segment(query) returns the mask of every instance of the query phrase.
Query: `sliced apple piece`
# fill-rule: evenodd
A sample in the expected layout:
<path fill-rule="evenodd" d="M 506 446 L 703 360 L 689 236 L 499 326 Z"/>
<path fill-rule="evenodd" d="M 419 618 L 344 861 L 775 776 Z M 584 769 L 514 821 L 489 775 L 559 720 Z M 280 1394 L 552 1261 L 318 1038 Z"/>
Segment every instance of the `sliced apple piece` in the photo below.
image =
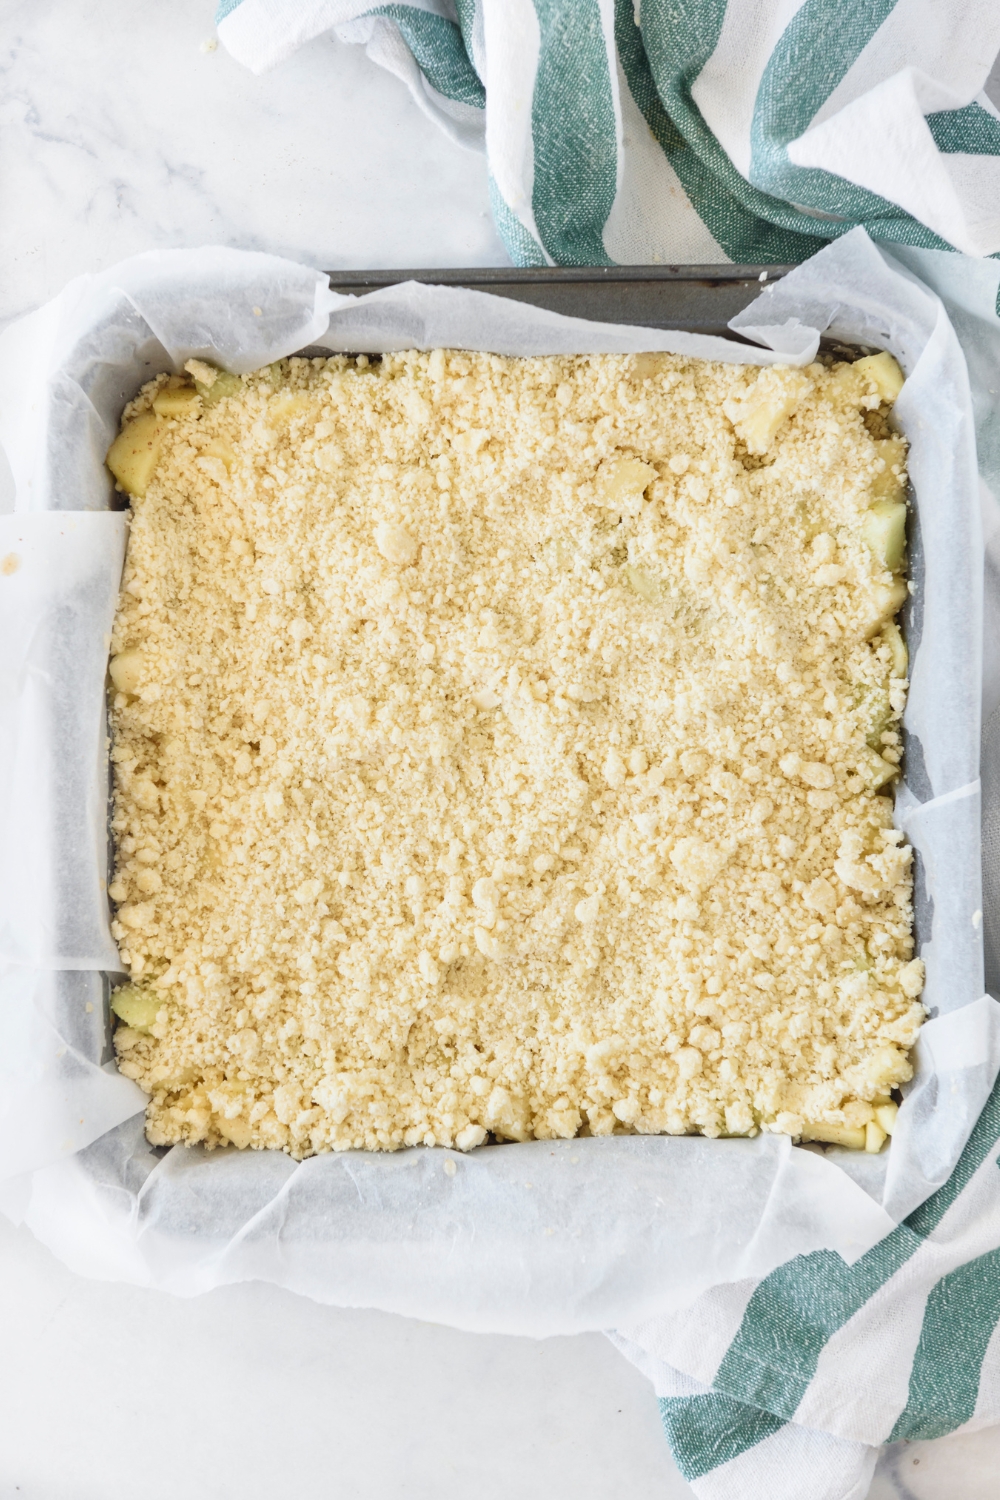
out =
<path fill-rule="evenodd" d="M 177 387 L 166 387 L 159 391 L 153 400 L 153 409 L 159 416 L 167 418 L 181 418 L 195 414 L 199 408 L 201 397 L 194 386 L 185 385 Z"/>
<path fill-rule="evenodd" d="M 751 455 L 762 455 L 768 452 L 779 430 L 796 411 L 813 384 L 808 375 L 798 369 L 776 366 L 762 372 L 753 386 L 742 399 L 724 402 L 724 410 Z"/>
<path fill-rule="evenodd" d="M 887 352 L 883 352 L 860 359 L 853 366 L 854 370 L 875 386 L 882 402 L 892 406 L 904 385 L 905 377 L 900 366 L 893 356 Z"/>
<path fill-rule="evenodd" d="M 141 498 L 145 493 L 159 458 L 163 431 L 162 421 L 155 411 L 145 411 L 130 422 L 112 444 L 107 453 L 106 462 L 114 477 L 129 495 Z"/>
<path fill-rule="evenodd" d="M 140 649 L 133 648 L 117 654 L 111 658 L 109 669 L 112 682 L 117 691 L 130 694 L 137 693 L 142 683 L 144 671 L 144 659 Z"/>
<path fill-rule="evenodd" d="M 905 556 L 907 507 L 904 502 L 886 499 L 876 501 L 864 517 L 862 528 L 865 539 L 872 552 L 882 566 L 895 573 L 902 571 Z"/>
<path fill-rule="evenodd" d="M 127 984 L 113 994 L 111 1000 L 111 1009 L 118 1018 L 133 1030 L 148 1033 L 164 1003 L 162 997 L 151 989 Z"/>
<path fill-rule="evenodd" d="M 801 1138 L 803 1142 L 818 1142 L 840 1145 L 849 1149 L 860 1151 L 865 1150 L 867 1142 L 866 1127 L 854 1127 L 847 1125 L 828 1124 L 824 1122 L 806 1122 L 803 1127 Z"/>
<path fill-rule="evenodd" d="M 641 509 L 645 490 L 658 475 L 654 467 L 639 459 L 622 457 L 606 461 L 600 466 L 595 483 L 595 493 L 598 503 L 607 508 L 630 514 L 638 514 Z"/>
<path fill-rule="evenodd" d="M 864 690 L 863 703 L 868 724 L 866 732 L 866 742 L 871 749 L 877 752 L 881 749 L 881 735 L 888 727 L 892 719 L 892 708 L 887 685 L 881 685 Z"/>
<path fill-rule="evenodd" d="M 908 651 L 900 630 L 896 624 L 890 621 L 883 628 L 881 634 L 885 643 L 889 645 L 892 652 L 890 669 L 892 677 L 902 679 L 906 678 L 908 670 Z"/>
<path fill-rule="evenodd" d="M 202 399 L 203 406 L 208 407 L 213 405 L 222 399 L 236 394 L 241 387 L 242 383 L 240 377 L 219 369 L 210 383 L 195 378 L 195 389 Z"/>
<path fill-rule="evenodd" d="M 876 791 L 900 774 L 899 765 L 887 760 L 869 745 L 858 756 L 857 769 L 871 790 Z"/>
<path fill-rule="evenodd" d="M 872 592 L 871 611 L 865 633 L 867 639 L 871 639 L 891 621 L 908 597 L 908 589 L 904 580 L 896 579 L 890 584 L 877 584 Z"/>
<path fill-rule="evenodd" d="M 875 445 L 878 456 L 884 463 L 884 468 L 872 481 L 870 488 L 874 499 L 900 500 L 905 486 L 905 474 L 907 447 L 902 437 L 893 436 L 877 441 Z"/>

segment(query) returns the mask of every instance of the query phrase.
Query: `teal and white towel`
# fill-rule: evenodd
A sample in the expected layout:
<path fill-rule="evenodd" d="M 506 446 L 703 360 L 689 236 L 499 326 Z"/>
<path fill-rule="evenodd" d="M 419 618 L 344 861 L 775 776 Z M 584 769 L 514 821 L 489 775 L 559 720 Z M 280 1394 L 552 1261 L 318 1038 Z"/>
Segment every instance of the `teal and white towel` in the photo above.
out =
<path fill-rule="evenodd" d="M 1000 7 L 995 0 L 462 0 L 423 0 L 367 7 L 354 0 L 223 0 L 219 36 L 238 60 L 259 71 L 325 30 L 366 46 L 370 57 L 405 81 L 419 104 L 461 144 L 486 150 L 495 219 L 513 260 L 520 265 L 798 262 L 859 223 L 878 241 L 985 256 L 1000 255 L 1000 114 L 982 90 L 1000 43 Z M 830 1250 L 795 1258 L 764 1279 L 717 1286 L 684 1310 L 611 1335 L 654 1382 L 676 1464 L 702 1500 L 865 1500 L 880 1445 L 1000 1423 L 1000 1094 L 998 1083 L 949 1181 L 852 1267 Z M 951 304 L 956 320 L 979 318 L 978 375 L 1000 366 L 996 271 L 990 266 L 984 307 Z M 995 489 L 1000 481 L 1000 437 L 994 415 L 979 411 L 980 453 Z M 1000 717 L 993 716 L 986 740 L 1000 765 Z M 1000 861 L 1000 835 L 988 824 L 985 849 Z"/>
<path fill-rule="evenodd" d="M 904 1439 L 926 1439 L 1000 1422 L 1000 1089 L 998 1083 L 948 1183 L 851 1267 L 829 1250 L 797 1257 L 761 1280 L 717 1286 L 685 1310 L 612 1335 L 613 1340 L 653 1381 L 674 1460 L 701 1500 L 864 1500 L 881 1444 Z"/>
<path fill-rule="evenodd" d="M 861 223 L 874 239 L 988 256 L 1000 252 L 1000 114 L 982 90 L 1000 46 L 1000 7 L 995 0 L 421 0 L 373 5 L 356 0 L 222 0 L 218 13 L 219 37 L 235 57 L 256 72 L 274 65 L 315 35 L 332 30 L 405 81 L 419 105 L 463 144 L 486 150 L 495 220 L 515 264 L 798 263 L 839 233 Z"/>

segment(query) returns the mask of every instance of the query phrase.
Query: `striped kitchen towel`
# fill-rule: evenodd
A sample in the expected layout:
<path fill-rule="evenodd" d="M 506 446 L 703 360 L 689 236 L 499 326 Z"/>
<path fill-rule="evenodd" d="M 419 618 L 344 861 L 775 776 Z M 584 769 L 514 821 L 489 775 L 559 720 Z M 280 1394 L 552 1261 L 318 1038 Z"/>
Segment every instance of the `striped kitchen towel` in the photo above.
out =
<path fill-rule="evenodd" d="M 373 5 L 354 0 L 222 0 L 217 17 L 220 38 L 234 57 L 259 72 L 323 31 L 366 45 L 370 58 L 405 80 L 417 102 L 461 143 L 486 149 L 494 217 L 513 261 L 521 265 L 800 262 L 830 239 L 861 223 L 875 239 L 988 256 L 1000 252 L 1000 114 L 983 90 L 1000 45 L 1000 7 L 995 0 L 421 0 Z"/>
<path fill-rule="evenodd" d="M 852 1267 L 828 1250 L 793 1259 L 762 1280 L 717 1286 L 683 1311 L 610 1336 L 653 1381 L 674 1460 L 701 1500 L 865 1500 L 880 1445 L 902 1439 L 926 1439 L 1000 1422 L 1000 1084 L 996 1086 L 949 1181 Z"/>

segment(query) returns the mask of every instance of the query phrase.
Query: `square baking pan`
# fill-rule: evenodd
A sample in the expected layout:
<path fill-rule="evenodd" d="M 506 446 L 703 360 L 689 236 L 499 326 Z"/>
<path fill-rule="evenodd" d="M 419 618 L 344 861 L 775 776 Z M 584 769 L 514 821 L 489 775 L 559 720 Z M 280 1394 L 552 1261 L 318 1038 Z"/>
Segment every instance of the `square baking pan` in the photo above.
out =
<path fill-rule="evenodd" d="M 241 1153 L 149 1147 L 138 1098 L 132 1115 L 80 1147 L 72 1180 L 117 1235 L 130 1214 L 129 1256 L 141 1249 L 142 1275 L 171 1290 L 190 1292 L 246 1275 L 287 1284 L 317 1297 L 456 1321 L 455 1298 L 486 1299 L 461 1314 L 461 1326 L 494 1326 L 503 1284 L 525 1318 L 533 1307 L 531 1331 L 569 1331 L 562 1309 L 577 1298 L 587 1326 L 610 1326 L 660 1288 L 666 1264 L 681 1264 L 695 1242 L 698 1277 L 720 1252 L 715 1211 L 692 1221 L 682 1189 L 689 1170 L 701 1182 L 720 1154 L 717 1143 L 698 1136 L 671 1142 L 656 1137 L 620 1136 L 597 1142 L 602 1168 L 615 1179 L 599 1238 L 609 1258 L 601 1274 L 557 1235 L 543 1241 L 531 1284 L 515 1284 L 523 1233 L 542 1233 L 541 1205 L 546 1195 L 575 1235 L 579 1215 L 591 1213 L 592 1174 L 568 1170 L 594 1141 L 526 1142 L 520 1151 L 474 1151 L 458 1174 L 444 1177 L 438 1152 L 336 1153 L 297 1163 L 281 1151 Z M 727 323 L 794 268 L 785 266 L 660 266 L 636 268 L 484 268 L 334 271 L 328 275 L 331 291 L 357 297 L 408 282 L 481 291 L 585 321 L 721 336 L 734 348 L 748 343 Z M 141 384 L 164 367 L 165 348 L 152 326 L 179 305 L 167 268 L 153 291 L 132 301 L 128 271 L 116 285 L 129 310 L 100 310 L 74 346 L 73 380 L 105 421 L 113 421 Z M 113 1069 L 108 996 L 115 973 L 55 973 L 51 1018 L 77 1058 Z M 65 483 L 54 487 L 46 508 L 72 510 L 93 493 L 95 510 L 114 503 L 100 464 L 85 472 L 72 456 L 82 437 L 73 412 L 52 401 Z M 747 1215 L 759 1210 L 748 1181 L 750 1158 L 767 1164 L 788 1145 L 771 1139 L 725 1144 L 726 1174 L 737 1174 Z M 885 334 L 866 306 L 822 346 L 851 358 L 880 346 Z M 263 303 L 250 269 L 245 293 L 234 276 L 218 320 L 225 328 L 231 299 Z M 679 1242 L 662 1198 L 669 1182 L 685 1201 Z M 484 1233 L 479 1196 L 489 1186 L 491 1210 L 496 1242 Z M 841 274 L 835 297 L 853 310 L 853 270 Z M 318 331 L 301 337 L 300 354 L 329 355 Z M 921 575 L 915 512 L 911 538 L 911 573 Z M 252 1197 L 243 1202 L 242 1173 L 251 1164 Z M 61 1235 L 62 1208 L 53 1200 L 53 1237 Z M 791 312 L 808 319 L 814 314 L 807 298 Z M 197 332 L 213 348 L 211 318 Z M 525 1194 L 522 1176 L 531 1161 L 533 1190 Z M 347 303 L 345 329 L 361 326 Z M 815 1157 L 795 1151 L 788 1168 Z M 838 1238 L 840 1216 L 822 1234 Z M 938 891 L 938 908 L 948 906 L 950 892 Z M 676 1178 L 662 1169 L 669 1150 Z M 504 1245 L 517 1251 L 507 1265 Z M 171 346 L 187 346 L 187 332 Z M 920 638 L 919 618 L 909 636 Z"/>

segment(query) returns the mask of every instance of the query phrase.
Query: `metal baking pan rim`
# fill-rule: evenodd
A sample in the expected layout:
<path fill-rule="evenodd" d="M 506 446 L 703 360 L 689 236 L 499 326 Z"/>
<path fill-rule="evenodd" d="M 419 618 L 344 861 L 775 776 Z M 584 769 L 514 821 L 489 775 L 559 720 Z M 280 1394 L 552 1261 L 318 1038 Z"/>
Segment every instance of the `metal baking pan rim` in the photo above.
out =
<path fill-rule="evenodd" d="M 764 284 L 781 278 L 795 267 L 791 264 L 679 264 L 664 265 L 589 267 L 521 267 L 505 266 L 483 267 L 387 268 L 326 270 L 332 286 L 356 286 L 373 287 L 391 285 L 410 280 L 471 287 L 499 282 L 517 284 L 564 284 L 585 283 L 626 285 L 647 282 L 699 282 L 710 285 L 723 285 L 743 282 Z"/>

